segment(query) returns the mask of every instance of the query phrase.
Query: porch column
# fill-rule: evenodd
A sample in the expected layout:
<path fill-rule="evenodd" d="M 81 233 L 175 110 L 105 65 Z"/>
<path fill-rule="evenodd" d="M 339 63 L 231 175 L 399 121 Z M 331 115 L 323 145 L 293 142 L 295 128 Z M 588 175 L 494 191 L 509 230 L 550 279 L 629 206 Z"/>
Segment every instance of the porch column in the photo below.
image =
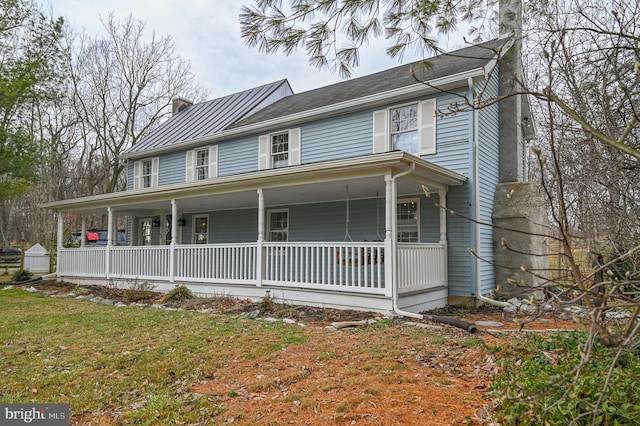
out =
<path fill-rule="evenodd" d="M 107 209 L 108 214 L 107 225 L 107 243 L 105 251 L 105 266 L 106 272 L 105 270 L 106 280 L 110 279 L 110 251 L 112 243 L 113 227 L 113 210 L 111 206 L 108 206 Z"/>
<path fill-rule="evenodd" d="M 394 227 L 395 219 L 394 217 L 396 200 L 395 202 L 393 187 L 395 183 L 390 173 L 385 176 L 385 239 L 384 243 L 385 257 L 384 269 L 385 273 L 385 296 L 392 297 L 393 287 L 394 283 L 393 264 L 395 246 Z"/>
<path fill-rule="evenodd" d="M 265 195 L 262 188 L 257 188 L 258 200 L 258 237 L 256 249 L 256 283 L 257 287 L 261 287 L 264 273 L 264 261 L 265 257 L 263 244 L 265 239 Z"/>
<path fill-rule="evenodd" d="M 260 187 L 257 191 L 258 197 L 258 241 L 264 241 L 265 237 L 265 199 L 263 190 Z"/>
<path fill-rule="evenodd" d="M 447 243 L 447 233 L 446 210 L 446 191 L 443 189 L 438 190 L 439 199 L 439 203 L 441 207 L 439 210 L 440 218 L 440 243 Z"/>
<path fill-rule="evenodd" d="M 175 281 L 175 253 L 177 237 L 177 231 L 178 209 L 176 200 L 172 198 L 171 203 L 171 238 L 169 256 L 169 282 L 172 283 Z"/>
<path fill-rule="evenodd" d="M 62 272 L 61 267 L 63 264 L 61 255 L 63 246 L 64 238 L 64 218 L 62 212 L 58 212 L 57 223 L 57 245 L 56 249 L 57 253 L 57 263 L 56 270 L 59 275 Z"/>
<path fill-rule="evenodd" d="M 86 217 L 84 216 L 82 216 L 81 221 L 81 235 L 80 246 L 83 247 L 85 246 L 86 240 Z"/>

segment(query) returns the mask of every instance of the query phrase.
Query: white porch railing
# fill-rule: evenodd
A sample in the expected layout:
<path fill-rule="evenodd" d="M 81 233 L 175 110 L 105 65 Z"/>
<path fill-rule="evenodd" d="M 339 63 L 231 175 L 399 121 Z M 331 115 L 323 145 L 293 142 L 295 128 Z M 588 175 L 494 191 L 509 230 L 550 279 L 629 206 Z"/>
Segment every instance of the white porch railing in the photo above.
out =
<path fill-rule="evenodd" d="M 446 244 L 439 243 L 435 244 L 408 244 L 400 243 L 397 248 L 398 268 L 398 290 L 399 294 L 417 291 L 422 291 L 447 285 L 447 253 Z"/>
<path fill-rule="evenodd" d="M 61 257 L 57 261 L 57 272 L 63 271 L 66 275 L 82 277 L 106 277 L 106 247 L 83 247 L 85 248 L 62 249 Z"/>
<path fill-rule="evenodd" d="M 391 258 L 385 251 L 385 242 L 329 243 L 264 242 L 256 243 L 209 245 L 185 245 L 175 246 L 173 254 L 171 246 L 155 246 L 133 247 L 113 246 L 109 248 L 109 258 L 107 263 L 107 247 L 61 248 L 58 262 L 58 272 L 60 276 L 123 279 L 256 285 L 263 285 L 361 293 L 365 294 L 391 296 L 391 291 L 385 279 Z M 447 281 L 446 244 L 398 244 L 398 288 L 400 294 L 446 286 Z"/>
<path fill-rule="evenodd" d="M 182 281 L 214 282 L 221 283 L 237 283 L 256 284 L 256 270 L 257 248 L 255 243 L 248 243 L 244 244 L 177 246 L 175 256 L 175 280 Z"/>
<path fill-rule="evenodd" d="M 136 279 L 148 280 L 155 279 L 159 277 L 169 277 L 170 253 L 170 246 L 153 246 L 135 247 L 113 246 L 110 248 L 109 277 L 113 278 Z"/>
<path fill-rule="evenodd" d="M 272 285 L 292 285 L 308 288 L 385 294 L 384 243 L 265 243 L 265 260 L 264 283 Z"/>

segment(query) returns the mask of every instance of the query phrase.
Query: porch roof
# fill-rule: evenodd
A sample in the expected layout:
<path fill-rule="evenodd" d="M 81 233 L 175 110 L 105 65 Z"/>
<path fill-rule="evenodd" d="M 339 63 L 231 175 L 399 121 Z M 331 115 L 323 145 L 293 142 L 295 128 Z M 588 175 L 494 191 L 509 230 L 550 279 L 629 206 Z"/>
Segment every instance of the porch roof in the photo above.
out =
<path fill-rule="evenodd" d="M 401 151 L 390 152 L 239 174 L 214 178 L 202 181 L 176 184 L 147 189 L 132 190 L 40 204 L 40 207 L 53 209 L 62 212 L 72 212 L 86 214 L 102 214 L 110 206 L 115 213 L 150 214 L 169 209 L 171 200 L 176 200 L 181 212 L 191 212 L 248 208 L 257 207 L 256 190 L 261 189 L 266 193 L 267 206 L 298 204 L 344 200 L 346 187 L 350 199 L 369 198 L 385 195 L 384 176 L 412 170 L 398 181 L 398 195 L 418 194 L 422 185 L 437 190 L 463 184 L 468 179 L 460 174 Z"/>

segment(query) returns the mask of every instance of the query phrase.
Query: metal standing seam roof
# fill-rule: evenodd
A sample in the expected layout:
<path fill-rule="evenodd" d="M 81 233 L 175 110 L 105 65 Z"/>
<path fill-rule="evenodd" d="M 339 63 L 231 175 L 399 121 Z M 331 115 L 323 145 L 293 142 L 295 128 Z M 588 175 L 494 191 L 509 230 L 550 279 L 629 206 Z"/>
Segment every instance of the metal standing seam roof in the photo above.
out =
<path fill-rule="evenodd" d="M 283 79 L 278 81 L 205 102 L 189 106 L 173 116 L 128 150 L 128 154 L 171 145 L 218 133 L 224 130 L 237 121 L 242 119 L 253 112 L 270 96 L 284 86 L 285 93 L 292 93 L 287 80 Z"/>

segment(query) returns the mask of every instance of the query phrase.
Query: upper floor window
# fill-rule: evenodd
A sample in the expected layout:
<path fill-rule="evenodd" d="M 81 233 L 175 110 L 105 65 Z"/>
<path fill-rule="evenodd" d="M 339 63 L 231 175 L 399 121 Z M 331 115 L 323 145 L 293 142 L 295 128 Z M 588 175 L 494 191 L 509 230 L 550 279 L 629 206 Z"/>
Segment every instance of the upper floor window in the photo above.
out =
<path fill-rule="evenodd" d="M 268 212 L 268 240 L 273 242 L 284 241 L 288 241 L 288 210 L 274 210 Z"/>
<path fill-rule="evenodd" d="M 259 169 L 262 170 L 272 168 L 286 167 L 292 165 L 299 165 L 301 162 L 301 130 L 298 128 L 285 131 L 259 136 Z"/>
<path fill-rule="evenodd" d="M 419 242 L 419 204 L 417 199 L 410 199 L 406 200 L 399 200 L 397 204 L 397 242 Z"/>
<path fill-rule="evenodd" d="M 142 188 L 149 188 L 151 187 L 152 177 L 152 161 L 150 160 L 145 160 L 143 161 L 142 162 L 142 170 L 141 174 L 142 184 Z"/>
<path fill-rule="evenodd" d="M 196 179 L 199 180 L 209 179 L 209 148 L 206 149 L 200 149 L 195 151 L 196 161 Z"/>
<path fill-rule="evenodd" d="M 158 186 L 159 158 L 152 158 L 150 159 L 145 159 L 134 162 L 134 189 L 150 188 L 154 188 Z"/>
<path fill-rule="evenodd" d="M 185 178 L 186 182 L 204 180 L 218 176 L 218 147 L 216 144 L 211 146 L 187 151 L 186 156 L 186 164 L 185 168 L 186 174 Z"/>
<path fill-rule="evenodd" d="M 273 168 L 284 167 L 289 165 L 289 132 L 271 135 L 271 163 Z"/>
<path fill-rule="evenodd" d="M 394 150 L 401 150 L 417 156 L 436 154 L 436 99 L 430 99 L 413 104 L 400 106 L 373 112 L 373 152 L 376 153 Z"/>
<path fill-rule="evenodd" d="M 418 119 L 417 116 L 417 104 L 390 110 L 391 126 L 390 132 L 392 149 L 397 150 L 401 150 L 419 156 Z"/>

